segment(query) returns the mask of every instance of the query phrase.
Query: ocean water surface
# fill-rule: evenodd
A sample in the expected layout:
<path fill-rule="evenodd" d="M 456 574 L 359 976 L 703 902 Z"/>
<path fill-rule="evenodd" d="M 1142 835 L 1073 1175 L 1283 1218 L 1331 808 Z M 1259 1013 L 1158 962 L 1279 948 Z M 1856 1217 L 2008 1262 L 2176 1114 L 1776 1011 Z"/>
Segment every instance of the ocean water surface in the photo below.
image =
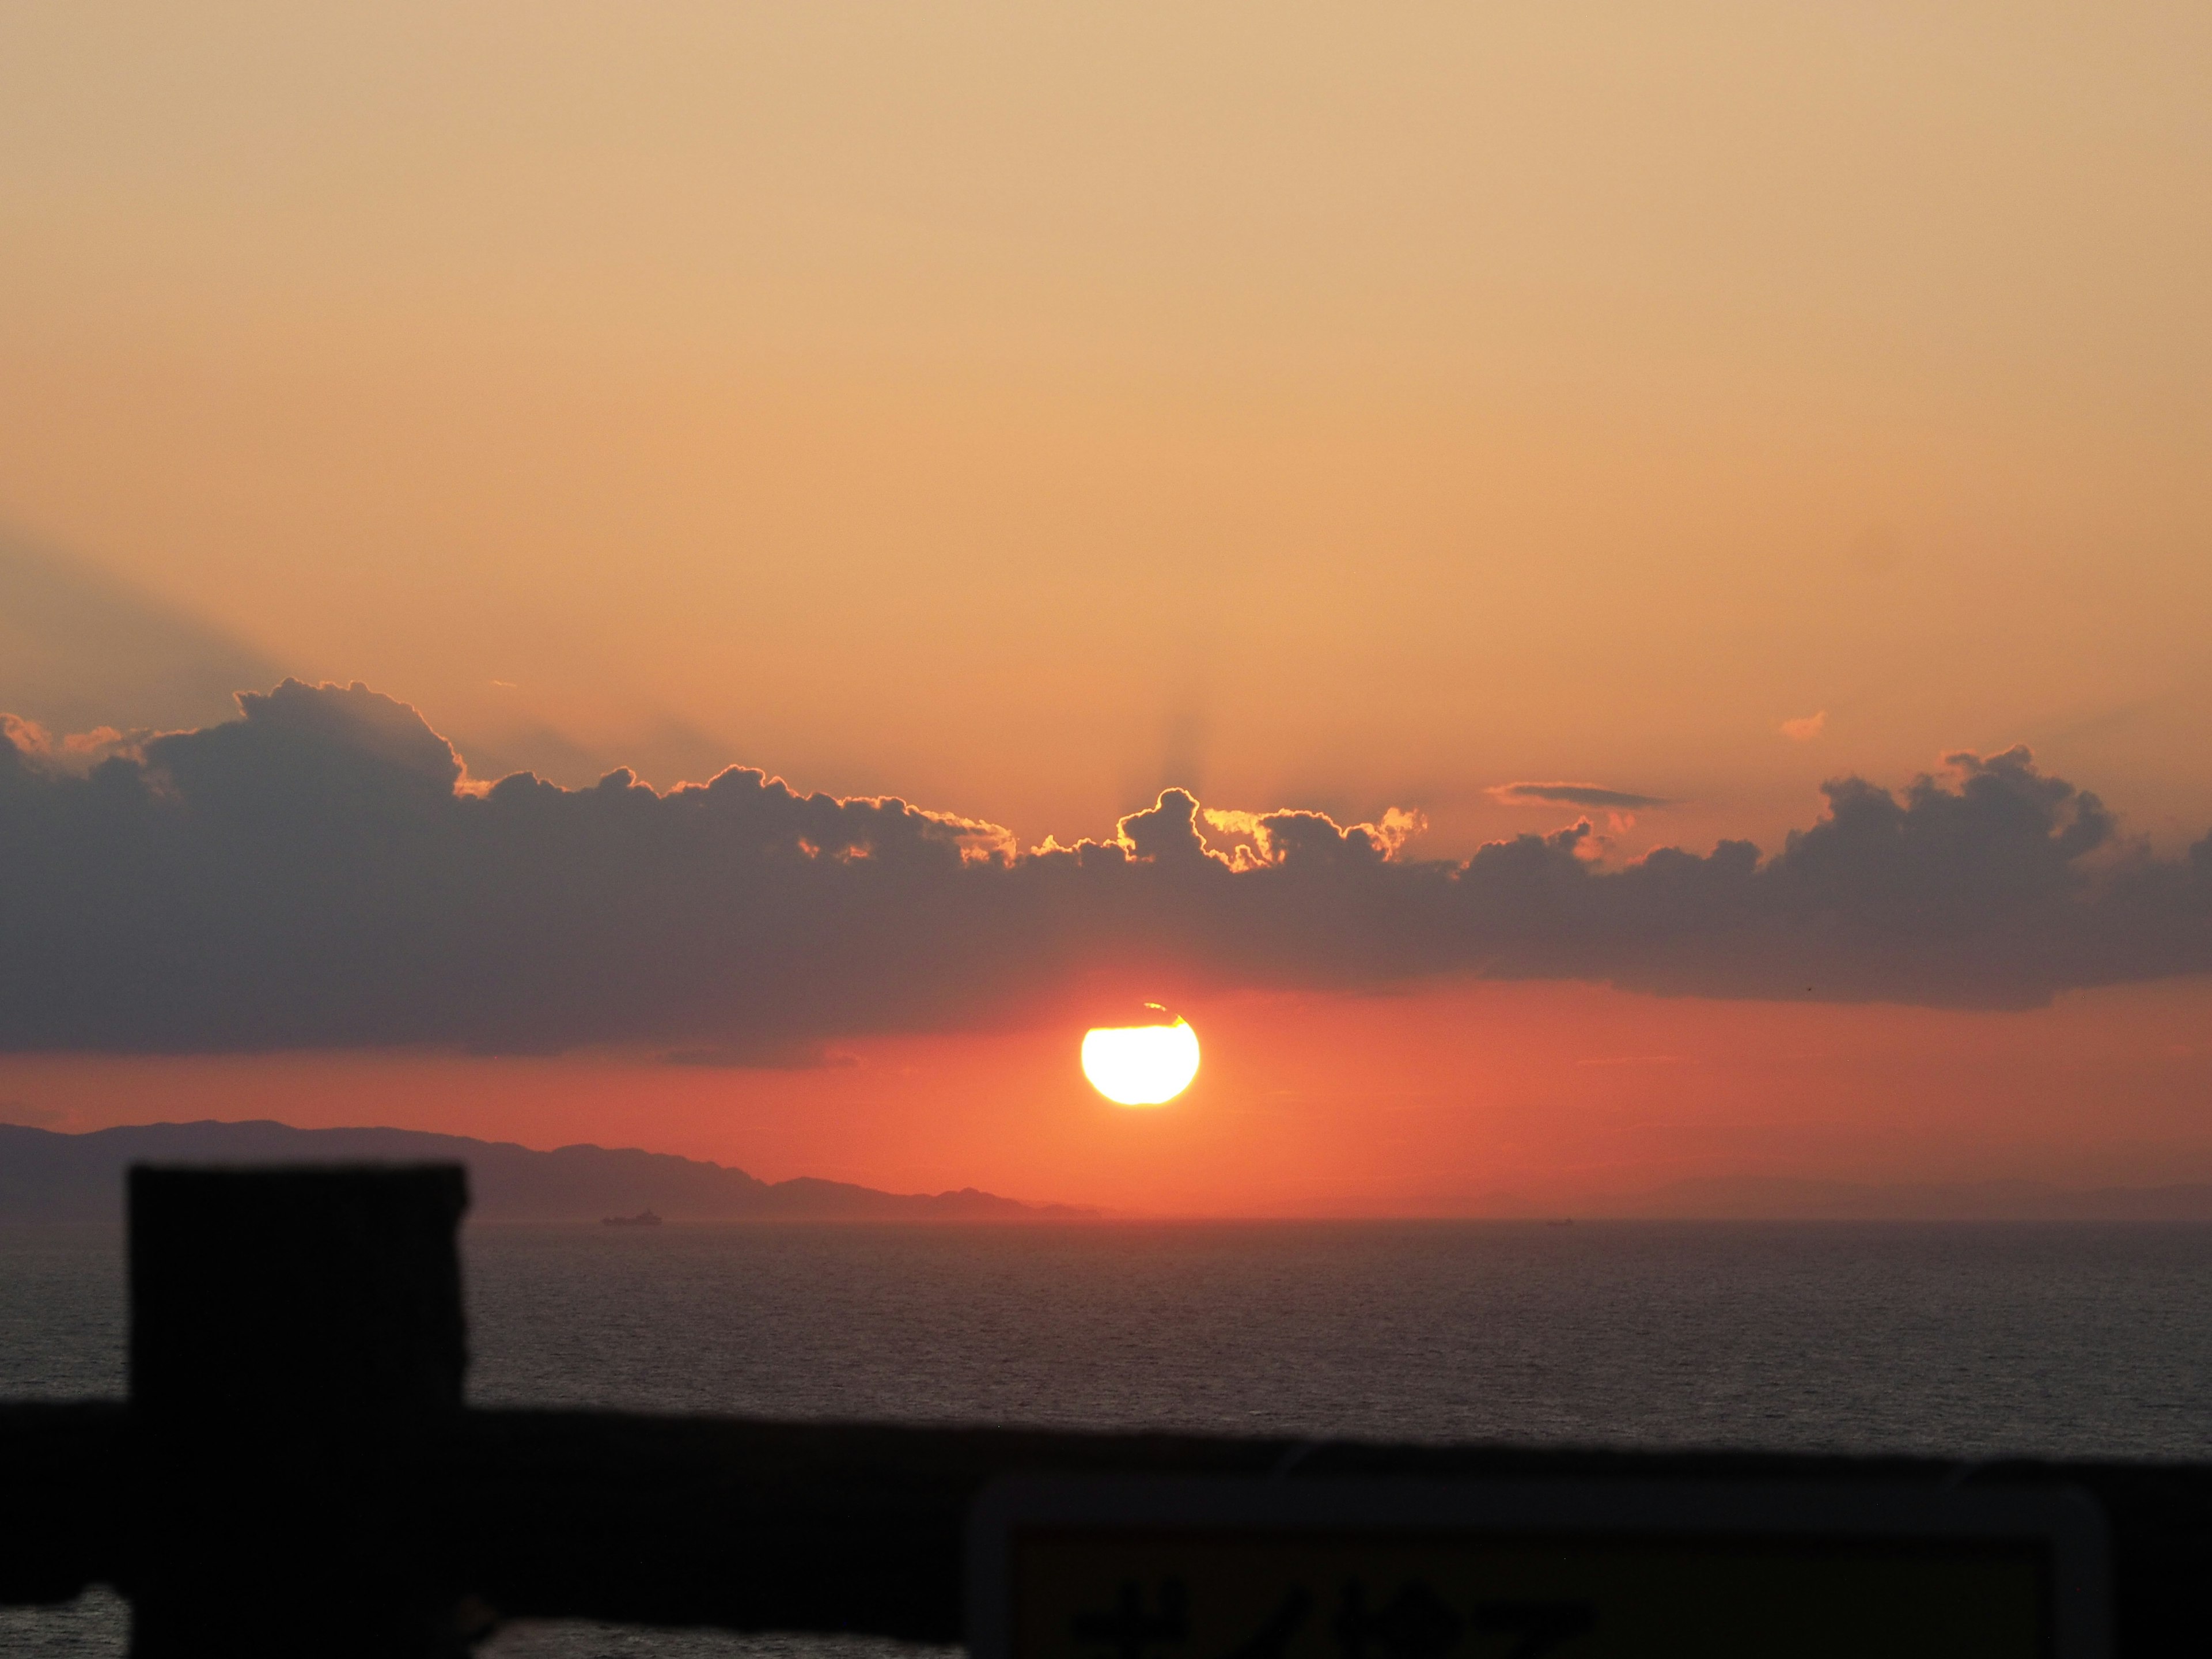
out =
<path fill-rule="evenodd" d="M 787 1416 L 1182 1429 L 1326 1437 L 2113 1456 L 2212 1457 L 2212 1227 L 2076 1224 L 1340 1224 L 597 1228 L 472 1226 L 465 1236 L 474 1401 Z M 118 1395 L 124 1390 L 125 1291 L 119 1239 L 98 1231 L 0 1230 L 0 1397 Z M 884 1644 L 736 1638 L 562 1624 L 509 1628 L 482 1650 L 494 1659 L 875 1655 Z M 128 1631 L 125 1605 L 98 1592 L 64 1609 L 0 1612 L 0 1651 L 26 1656 L 120 1655 Z"/>

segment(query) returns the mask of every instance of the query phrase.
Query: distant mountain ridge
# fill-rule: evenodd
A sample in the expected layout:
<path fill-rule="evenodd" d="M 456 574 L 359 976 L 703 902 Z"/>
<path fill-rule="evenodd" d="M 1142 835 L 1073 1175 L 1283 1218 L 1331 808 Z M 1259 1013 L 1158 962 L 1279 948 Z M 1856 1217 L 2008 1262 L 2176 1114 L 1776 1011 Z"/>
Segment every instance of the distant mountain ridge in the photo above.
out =
<path fill-rule="evenodd" d="M 820 1220 L 1015 1220 L 1079 1218 L 1093 1212 L 1067 1206 L 1032 1205 L 970 1188 L 931 1194 L 898 1194 L 809 1176 L 769 1183 L 733 1167 L 640 1150 L 573 1145 L 550 1151 L 429 1132 L 380 1127 L 301 1129 L 270 1121 L 202 1121 L 121 1127 L 77 1134 L 0 1123 L 0 1222 L 111 1222 L 121 1219 L 123 1173 L 133 1163 L 459 1162 L 470 1170 L 471 1217 L 488 1220 L 592 1220 L 650 1209 L 672 1221 Z"/>
<path fill-rule="evenodd" d="M 76 1134 L 0 1122 L 0 1223 L 120 1221 L 123 1173 L 131 1163 L 459 1162 L 469 1168 L 472 1218 L 494 1221 L 590 1221 L 649 1209 L 672 1221 L 1036 1220 L 1092 1218 L 1097 1211 L 1060 1205 L 1033 1205 L 970 1188 L 927 1194 L 900 1194 L 809 1176 L 768 1183 L 737 1168 L 668 1154 L 581 1144 L 547 1151 L 438 1133 L 380 1127 L 302 1129 L 266 1120 L 135 1125 Z M 1567 1209 L 1592 1219 L 1961 1221 L 2212 1221 L 2212 1183 L 2075 1188 L 2025 1180 L 1888 1185 L 1759 1176 L 1689 1179 Z M 1554 1212 L 1502 1194 L 1492 1213 L 1505 1216 Z"/>

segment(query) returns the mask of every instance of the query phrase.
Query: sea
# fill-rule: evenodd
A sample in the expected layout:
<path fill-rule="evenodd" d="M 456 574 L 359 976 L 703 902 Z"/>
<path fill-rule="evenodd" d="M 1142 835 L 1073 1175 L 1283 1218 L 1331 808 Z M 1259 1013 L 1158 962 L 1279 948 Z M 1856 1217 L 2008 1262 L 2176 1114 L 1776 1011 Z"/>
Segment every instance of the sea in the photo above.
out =
<path fill-rule="evenodd" d="M 2094 1224 L 1297 1223 L 571 1227 L 472 1224 L 465 1235 L 473 1401 L 804 1418 L 1184 1430 L 1408 1441 L 2135 1457 L 2212 1458 L 2212 1225 Z M 0 1228 L 0 1398 L 119 1396 L 125 1389 L 125 1287 L 120 1240 L 104 1231 Z M 508 1626 L 478 1650 L 488 1659 L 884 1659 L 917 1650 L 848 1638 L 753 1638 L 558 1622 Z M 27 1659 L 121 1656 L 127 1646 L 128 1604 L 99 1589 L 61 1608 L 0 1610 L 0 1654 Z"/>

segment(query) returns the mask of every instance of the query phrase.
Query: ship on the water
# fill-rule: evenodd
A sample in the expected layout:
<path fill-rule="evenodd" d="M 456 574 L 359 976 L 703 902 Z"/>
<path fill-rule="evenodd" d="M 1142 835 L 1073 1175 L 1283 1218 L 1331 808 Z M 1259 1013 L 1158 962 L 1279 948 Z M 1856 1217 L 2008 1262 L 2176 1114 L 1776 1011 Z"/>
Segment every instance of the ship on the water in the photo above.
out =
<path fill-rule="evenodd" d="M 611 1216 L 604 1218 L 601 1224 L 616 1227 L 657 1227 L 663 1224 L 663 1218 L 648 1207 L 634 1216 Z"/>

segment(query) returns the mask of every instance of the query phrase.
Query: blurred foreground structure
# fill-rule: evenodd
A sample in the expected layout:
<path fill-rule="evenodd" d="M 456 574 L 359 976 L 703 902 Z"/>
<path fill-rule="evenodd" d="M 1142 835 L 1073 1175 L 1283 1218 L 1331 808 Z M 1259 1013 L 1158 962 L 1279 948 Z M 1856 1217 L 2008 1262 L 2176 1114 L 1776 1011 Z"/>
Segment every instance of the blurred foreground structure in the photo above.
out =
<path fill-rule="evenodd" d="M 2077 1462 L 1965 1465 L 1929 1460 L 1579 1451 L 759 1422 L 577 1411 L 467 1410 L 462 1403 L 465 1351 L 457 1236 L 467 1195 L 459 1167 L 133 1170 L 131 1182 L 131 1395 L 128 1403 L 0 1405 L 0 1602 L 54 1602 L 106 1582 L 131 1598 L 138 1659 L 313 1654 L 396 1659 L 458 1655 L 504 1618 L 558 1617 L 760 1631 L 852 1632 L 947 1644 L 969 1636 L 967 1533 L 977 1496 L 1003 1475 L 1137 1474 L 1279 1480 L 1304 1494 L 1355 1478 L 1713 1484 L 1783 1493 L 1808 1486 L 1925 1493 L 1932 1508 L 1960 1491 L 2085 1493 L 2102 1516 L 2112 1561 L 2112 1650 L 2130 1656 L 2212 1650 L 2212 1468 Z M 1164 1626 L 1133 1604 L 1127 1627 L 1099 1628 L 1100 1659 L 1163 1659 Z M 1445 1651 L 1413 1626 L 1376 1626 L 1370 1659 L 1418 1659 Z M 1571 1653 L 1572 1629 L 1513 1632 L 1468 1653 Z"/>

